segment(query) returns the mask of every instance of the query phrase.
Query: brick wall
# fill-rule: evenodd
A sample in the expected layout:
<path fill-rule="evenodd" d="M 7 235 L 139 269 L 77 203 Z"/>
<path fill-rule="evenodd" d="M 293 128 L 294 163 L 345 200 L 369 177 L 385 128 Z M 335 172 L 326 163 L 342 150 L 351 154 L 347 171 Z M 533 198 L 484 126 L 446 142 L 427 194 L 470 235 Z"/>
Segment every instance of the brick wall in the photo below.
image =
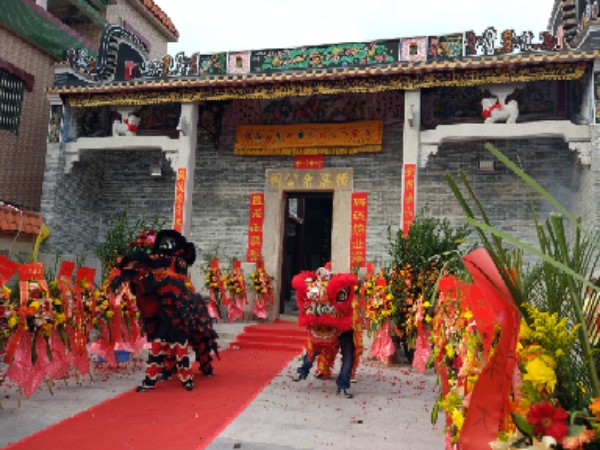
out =
<path fill-rule="evenodd" d="M 293 156 L 280 157 L 270 156 L 262 157 L 233 155 L 234 133 L 235 126 L 228 124 L 220 141 L 219 150 L 215 150 L 209 140 L 201 137 L 198 147 L 193 208 L 192 237 L 199 250 L 199 254 L 218 254 L 221 260 L 228 263 L 232 258 L 245 259 L 246 253 L 249 216 L 249 193 L 262 192 L 265 187 L 265 169 L 293 168 Z M 387 225 L 399 227 L 400 220 L 402 161 L 402 128 L 397 124 L 388 124 L 384 129 L 384 150 L 380 153 L 349 156 L 326 156 L 325 167 L 352 167 L 354 172 L 354 191 L 369 191 L 369 209 L 367 243 L 369 259 L 380 261 L 387 257 Z"/>
<path fill-rule="evenodd" d="M 419 206 L 428 205 L 432 216 L 446 217 L 455 225 L 462 225 L 464 214 L 454 195 L 450 190 L 444 175 L 449 174 L 457 181 L 464 195 L 468 196 L 458 176 L 459 171 L 463 171 L 494 226 L 535 245 L 538 241 L 530 205 L 530 199 L 542 221 L 554 208 L 536 193 L 501 163 L 497 162 L 497 169 L 492 173 L 481 172 L 478 167 L 478 161 L 496 159 L 484 149 L 484 142 L 469 142 L 457 144 L 447 144 L 440 146 L 438 153 L 430 157 L 426 167 L 419 170 L 417 184 Z M 530 140 L 514 140 L 492 141 L 491 143 L 519 166 L 570 211 L 577 213 L 576 209 L 581 209 L 581 203 L 577 200 L 579 195 L 584 195 L 578 174 L 585 172 L 585 168 L 581 167 L 575 153 L 570 151 L 567 144 L 561 140 L 547 139 Z"/>
<path fill-rule="evenodd" d="M 125 213 L 133 225 L 140 218 L 146 223 L 151 223 L 155 218 L 170 225 L 172 220 L 172 206 L 175 176 L 159 151 L 104 151 L 84 152 L 69 174 L 63 174 L 63 164 L 59 144 L 51 144 L 48 154 L 42 210 L 45 220 L 51 231 L 50 236 L 45 243 L 43 251 L 47 254 L 62 254 L 71 259 L 85 256 L 90 261 L 94 259 L 94 247 L 103 241 L 115 215 Z M 161 178 L 149 177 L 149 167 L 154 164 L 162 164 L 166 167 Z"/>
<path fill-rule="evenodd" d="M 39 210 L 43 177 L 49 114 L 50 108 L 44 90 L 50 85 L 53 75 L 53 60 L 45 54 L 0 26 L 0 58 L 35 77 L 32 91 L 25 90 L 18 135 L 5 130 L 0 130 L 0 199 L 18 204 L 27 209 Z"/>

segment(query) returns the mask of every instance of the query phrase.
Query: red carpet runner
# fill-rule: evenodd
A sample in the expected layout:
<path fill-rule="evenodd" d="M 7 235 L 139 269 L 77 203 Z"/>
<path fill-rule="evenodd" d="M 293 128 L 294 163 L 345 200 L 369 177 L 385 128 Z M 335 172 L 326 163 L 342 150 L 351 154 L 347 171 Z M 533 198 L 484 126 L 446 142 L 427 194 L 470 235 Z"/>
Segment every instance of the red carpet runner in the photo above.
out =
<path fill-rule="evenodd" d="M 227 426 L 302 349 L 291 350 L 243 348 L 239 350 L 222 351 L 220 361 L 214 361 L 215 377 L 195 376 L 195 389 L 190 392 L 184 390 L 178 381 L 160 382 L 155 390 L 137 394 L 134 388 L 130 391 L 85 411 L 9 446 L 4 450 L 66 450 L 75 449 L 98 450 L 162 450 L 166 449 L 189 450 L 202 449 Z M 285 329 L 296 331 L 300 328 L 292 323 L 277 322 L 273 324 L 256 325 L 261 328 L 278 327 L 285 336 Z"/>

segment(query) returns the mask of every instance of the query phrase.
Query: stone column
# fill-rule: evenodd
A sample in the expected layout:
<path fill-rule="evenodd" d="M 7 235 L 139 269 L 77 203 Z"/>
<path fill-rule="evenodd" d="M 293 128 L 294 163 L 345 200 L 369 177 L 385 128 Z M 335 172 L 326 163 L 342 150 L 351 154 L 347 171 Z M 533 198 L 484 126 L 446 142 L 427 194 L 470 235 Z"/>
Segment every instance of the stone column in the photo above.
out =
<path fill-rule="evenodd" d="M 402 196 L 403 202 L 406 197 L 406 183 L 407 165 L 417 171 L 420 146 L 420 126 L 421 104 L 421 90 L 411 90 L 405 92 L 404 130 L 403 139 L 403 175 Z M 418 204 L 417 201 L 417 175 L 415 172 L 414 181 L 414 212 L 416 213 Z M 405 220 L 411 219 L 406 213 L 403 206 L 402 211 L 401 225 L 404 226 Z"/>
<path fill-rule="evenodd" d="M 179 124 L 177 128 L 180 134 L 179 141 L 178 154 L 173 165 L 177 177 L 174 207 L 174 228 L 181 228 L 181 234 L 189 238 L 191 228 L 192 206 L 196 157 L 197 135 L 198 107 L 198 103 L 183 103 L 181 106 L 181 114 Z M 180 218 L 182 222 L 178 224 Z M 183 199 L 180 197 L 183 193 Z"/>

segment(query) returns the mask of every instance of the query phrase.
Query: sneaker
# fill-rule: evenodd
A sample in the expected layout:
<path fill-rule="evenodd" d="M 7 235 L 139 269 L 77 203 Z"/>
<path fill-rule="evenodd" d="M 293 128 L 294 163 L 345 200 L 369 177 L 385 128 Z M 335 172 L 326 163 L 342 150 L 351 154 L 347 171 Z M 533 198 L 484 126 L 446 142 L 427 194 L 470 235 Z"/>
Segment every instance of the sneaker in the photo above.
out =
<path fill-rule="evenodd" d="M 136 388 L 136 392 L 144 392 L 148 390 L 154 389 L 156 387 L 155 384 L 147 384 L 146 382 L 142 382 L 142 384 Z"/>
<path fill-rule="evenodd" d="M 192 391 L 194 388 L 194 384 L 192 380 L 189 380 L 184 383 L 182 383 L 183 387 L 188 391 Z"/>
<path fill-rule="evenodd" d="M 338 388 L 337 393 L 338 394 L 343 394 L 346 398 L 350 399 L 353 398 L 353 394 L 351 393 L 349 389 L 342 389 Z"/>
<path fill-rule="evenodd" d="M 315 373 L 314 378 L 317 379 L 323 379 L 324 377 L 322 373 Z"/>
<path fill-rule="evenodd" d="M 356 378 L 351 378 L 350 381 L 350 383 L 357 383 L 357 382 Z"/>
<path fill-rule="evenodd" d="M 304 380 L 308 377 L 307 376 L 300 373 L 296 372 L 293 377 L 293 381 L 298 382 L 296 381 Z"/>

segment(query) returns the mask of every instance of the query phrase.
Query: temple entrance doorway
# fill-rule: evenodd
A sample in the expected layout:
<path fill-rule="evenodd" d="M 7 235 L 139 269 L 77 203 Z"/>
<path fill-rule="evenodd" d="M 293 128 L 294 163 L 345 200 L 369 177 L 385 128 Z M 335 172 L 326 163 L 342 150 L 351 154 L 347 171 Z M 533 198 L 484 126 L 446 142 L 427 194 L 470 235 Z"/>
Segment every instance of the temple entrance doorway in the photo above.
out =
<path fill-rule="evenodd" d="M 285 194 L 283 244 L 283 259 L 281 279 L 280 313 L 293 314 L 297 312 L 295 293 L 291 286 L 291 278 L 302 270 L 315 270 L 324 265 L 331 260 L 333 197 L 333 192 L 289 192 Z"/>

